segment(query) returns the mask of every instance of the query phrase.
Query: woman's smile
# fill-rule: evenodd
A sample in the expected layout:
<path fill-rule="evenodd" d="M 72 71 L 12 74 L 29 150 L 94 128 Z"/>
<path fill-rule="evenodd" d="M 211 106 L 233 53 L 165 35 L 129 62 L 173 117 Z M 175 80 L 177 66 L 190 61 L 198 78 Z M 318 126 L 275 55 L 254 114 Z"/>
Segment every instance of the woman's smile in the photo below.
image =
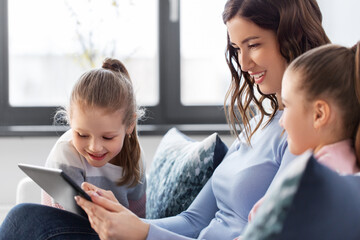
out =
<path fill-rule="evenodd" d="M 262 71 L 264 72 L 252 73 L 250 75 L 253 79 L 256 84 L 261 84 L 263 81 L 266 75 L 266 71 Z"/>

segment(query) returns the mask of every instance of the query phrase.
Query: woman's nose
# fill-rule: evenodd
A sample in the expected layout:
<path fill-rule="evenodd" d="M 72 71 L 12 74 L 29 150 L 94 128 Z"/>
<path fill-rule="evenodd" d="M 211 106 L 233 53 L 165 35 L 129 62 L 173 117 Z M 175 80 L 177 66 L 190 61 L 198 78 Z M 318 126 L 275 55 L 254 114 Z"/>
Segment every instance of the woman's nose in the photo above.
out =
<path fill-rule="evenodd" d="M 244 52 L 243 52 L 239 54 L 239 60 L 238 58 L 241 68 L 241 69 L 243 72 L 247 72 L 254 67 L 254 63 L 252 59 L 251 58 L 248 53 Z"/>

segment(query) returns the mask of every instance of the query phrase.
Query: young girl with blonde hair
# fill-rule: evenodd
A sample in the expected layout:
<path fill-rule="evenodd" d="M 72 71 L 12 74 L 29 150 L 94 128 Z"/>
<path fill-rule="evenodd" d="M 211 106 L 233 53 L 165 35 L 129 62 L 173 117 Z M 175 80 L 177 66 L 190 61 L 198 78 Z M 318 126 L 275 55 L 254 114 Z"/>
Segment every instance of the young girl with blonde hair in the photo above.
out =
<path fill-rule="evenodd" d="M 142 111 L 137 107 L 132 84 L 128 72 L 123 64 L 119 60 L 109 58 L 104 60 L 102 68 L 90 70 L 84 73 L 73 88 L 68 109 L 60 112 L 54 117 L 65 114 L 71 128 L 59 138 L 49 155 L 46 163 L 46 167 L 60 168 L 80 185 L 85 181 L 101 187 L 112 192 L 118 201 L 141 217 L 145 216 L 146 187 L 145 168 L 136 129 L 137 119 L 142 116 Z M 61 207 L 44 192 L 43 197 L 43 203 L 57 207 Z"/>

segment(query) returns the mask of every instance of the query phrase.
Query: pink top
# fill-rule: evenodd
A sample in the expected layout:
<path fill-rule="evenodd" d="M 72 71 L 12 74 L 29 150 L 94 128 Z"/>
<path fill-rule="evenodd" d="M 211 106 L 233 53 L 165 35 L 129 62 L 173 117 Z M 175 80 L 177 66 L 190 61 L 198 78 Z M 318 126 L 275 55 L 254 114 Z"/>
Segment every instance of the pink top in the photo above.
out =
<path fill-rule="evenodd" d="M 340 141 L 333 144 L 328 145 L 324 146 L 315 154 L 315 158 L 321 163 L 339 173 L 340 174 L 352 174 L 356 173 L 360 171 L 359 167 L 357 165 L 357 161 L 354 149 L 352 145 L 351 139 L 345 139 L 347 140 Z"/>

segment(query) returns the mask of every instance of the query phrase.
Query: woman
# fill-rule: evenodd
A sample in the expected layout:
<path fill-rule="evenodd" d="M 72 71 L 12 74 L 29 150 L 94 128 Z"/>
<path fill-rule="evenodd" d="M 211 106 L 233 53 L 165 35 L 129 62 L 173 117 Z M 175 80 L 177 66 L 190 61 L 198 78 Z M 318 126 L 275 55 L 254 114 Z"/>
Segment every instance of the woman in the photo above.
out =
<path fill-rule="evenodd" d="M 1 229 L 0 234 L 1 238 L 15 236 L 19 239 L 35 227 L 41 226 L 41 234 L 50 237 L 55 236 L 59 239 L 71 239 L 74 231 L 79 230 L 86 239 L 98 239 L 93 234 L 97 233 L 101 239 L 232 239 L 242 233 L 247 222 L 247 217 L 253 205 L 264 195 L 276 174 L 290 161 L 294 158 L 287 149 L 286 137 L 278 123 L 281 113 L 281 80 L 286 67 L 293 59 L 310 49 L 330 42 L 321 26 L 322 16 L 315 0 L 229 0 L 225 6 L 223 18 L 228 30 L 227 62 L 232 74 L 232 82 L 227 95 L 231 103 L 227 111 L 227 118 L 234 131 L 237 124 L 244 123 L 244 129 L 232 146 L 224 159 L 187 211 L 173 217 L 156 220 L 141 220 L 125 208 L 116 202 L 112 194 L 84 182 L 82 187 L 91 195 L 93 204 L 77 196 L 77 202 L 88 214 L 89 222 L 85 219 L 54 209 L 50 209 L 36 205 L 19 205 L 10 212 Z M 251 120 L 250 103 L 256 104 L 259 114 Z M 47 218 L 44 222 L 39 218 L 26 215 L 30 212 Z M 270 109 L 266 111 L 265 106 L 270 100 Z M 257 97 L 255 86 L 261 97 Z M 33 235 L 34 238 L 41 239 L 38 235 Z M 35 219 L 40 222 L 35 226 Z M 74 222 L 77 229 L 73 230 Z M 51 225 L 57 223 L 56 228 Z M 15 231 L 17 235 L 10 235 Z"/>

